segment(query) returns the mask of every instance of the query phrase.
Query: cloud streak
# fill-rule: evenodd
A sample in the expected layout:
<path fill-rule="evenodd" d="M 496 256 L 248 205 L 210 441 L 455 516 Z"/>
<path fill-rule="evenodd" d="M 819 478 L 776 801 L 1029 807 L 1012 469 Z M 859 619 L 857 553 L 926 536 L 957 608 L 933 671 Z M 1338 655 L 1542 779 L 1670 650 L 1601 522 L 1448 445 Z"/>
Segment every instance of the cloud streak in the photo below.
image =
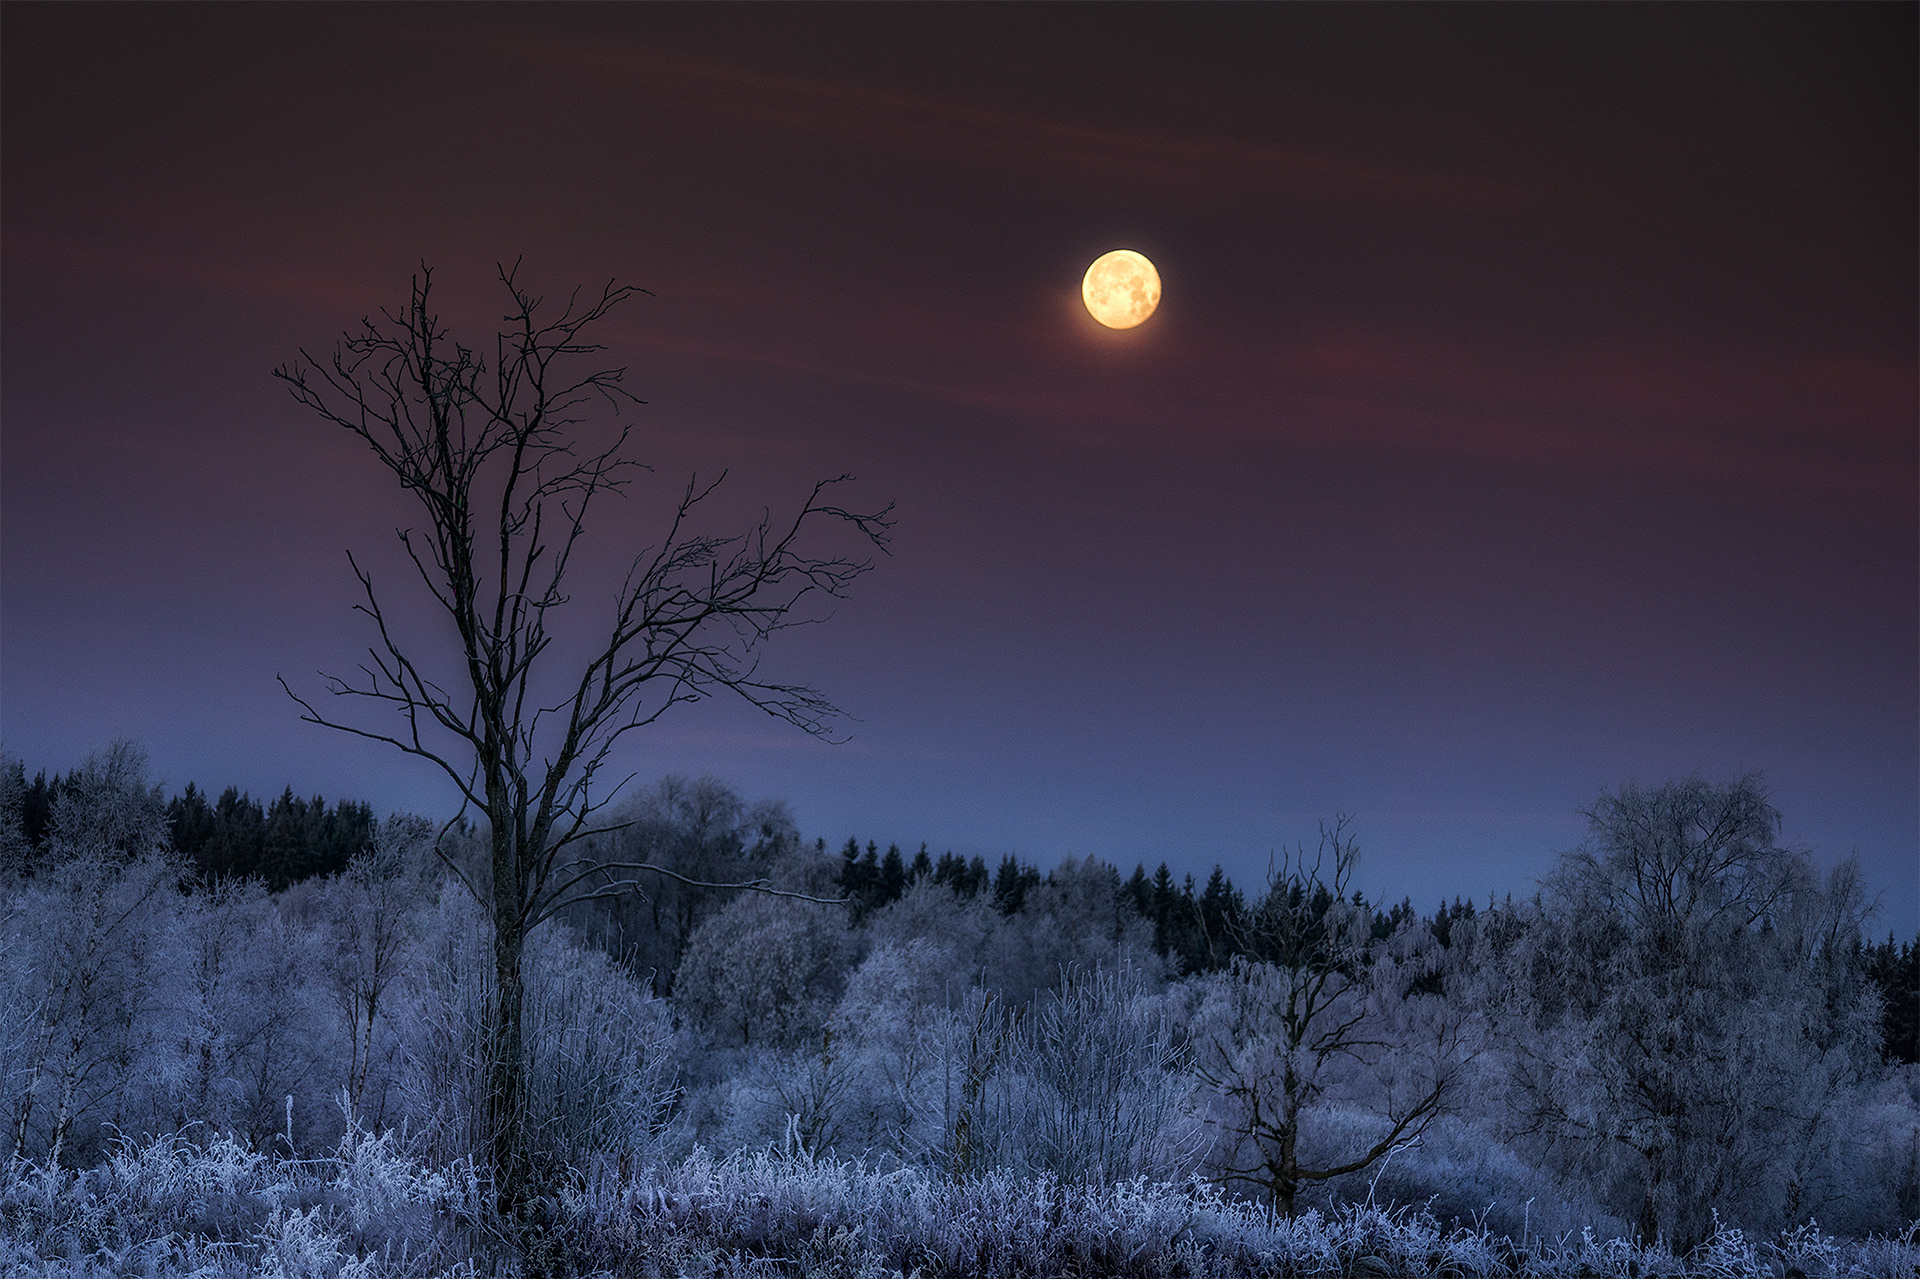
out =
<path fill-rule="evenodd" d="M 1052 182 L 1097 183 L 1144 187 L 1159 201 L 1218 203 L 1264 195 L 1344 206 L 1518 214 L 1584 197 L 1563 189 L 1469 175 L 1371 164 L 1236 139 L 1175 131 L 1119 128 L 985 108 L 933 96 L 768 73 L 742 66 L 628 44 L 591 44 L 547 37 L 410 27 L 395 32 L 416 40 L 515 61 L 529 59 L 612 78 L 628 92 L 665 99 L 680 108 L 694 107 L 757 129 L 805 134 L 936 165 L 961 165 Z"/>

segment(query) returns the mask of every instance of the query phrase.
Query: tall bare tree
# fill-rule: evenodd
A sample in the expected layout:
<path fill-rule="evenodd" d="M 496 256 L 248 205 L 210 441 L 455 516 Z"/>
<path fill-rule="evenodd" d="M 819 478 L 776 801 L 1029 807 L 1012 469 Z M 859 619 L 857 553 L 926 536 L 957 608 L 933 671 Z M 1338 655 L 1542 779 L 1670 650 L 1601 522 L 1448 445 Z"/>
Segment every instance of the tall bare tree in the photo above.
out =
<path fill-rule="evenodd" d="M 639 463 L 622 455 L 631 426 L 604 421 L 598 447 L 585 441 L 595 422 L 640 402 L 623 387 L 624 369 L 598 366 L 588 332 L 639 289 L 609 284 L 596 295 L 576 291 L 556 311 L 517 282 L 517 266 L 498 270 L 510 304 L 490 354 L 453 339 L 430 303 L 431 272 L 423 266 L 405 309 L 365 320 L 323 360 L 308 354 L 276 371 L 298 402 L 358 437 L 419 505 L 425 524 L 397 534 L 435 608 L 453 623 L 457 651 L 437 639 L 407 639 L 362 563 L 348 556 L 378 638 L 354 677 L 323 676 L 328 692 L 398 714 L 383 723 L 336 720 L 288 688 L 309 721 L 385 743 L 438 766 L 488 825 L 488 864 L 469 875 L 447 860 L 493 922 L 494 967 L 487 1084 L 489 1151 L 502 1209 L 518 1208 L 529 1187 L 522 961 L 529 932 L 574 902 L 634 890 L 642 873 L 674 874 L 647 862 L 609 863 L 587 853 L 586 839 L 607 827 L 597 816 L 618 788 L 599 784 L 615 743 L 677 704 L 727 692 L 814 735 L 828 735 L 839 712 L 817 690 L 760 675 L 761 646 L 780 630 L 821 619 L 813 601 L 841 595 L 872 561 L 803 550 L 818 524 L 847 526 L 859 544 L 884 548 L 892 508 L 860 514 L 829 500 L 838 479 L 816 483 L 792 517 L 725 537 L 692 530 L 697 510 L 720 482 L 689 481 L 665 523 L 663 539 L 630 562 L 588 656 L 563 670 L 553 627 L 569 597 L 567 577 L 596 498 L 623 490 Z"/>

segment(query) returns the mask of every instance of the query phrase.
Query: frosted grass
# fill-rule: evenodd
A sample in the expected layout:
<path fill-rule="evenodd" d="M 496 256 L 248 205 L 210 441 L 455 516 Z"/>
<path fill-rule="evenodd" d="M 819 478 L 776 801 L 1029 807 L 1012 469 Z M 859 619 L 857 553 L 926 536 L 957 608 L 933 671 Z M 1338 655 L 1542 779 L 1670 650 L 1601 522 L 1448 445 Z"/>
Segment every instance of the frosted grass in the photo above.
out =
<path fill-rule="evenodd" d="M 680 1162 L 624 1175 L 611 1160 L 572 1178 L 537 1209 L 515 1245 L 489 1214 L 485 1181 L 469 1161 L 433 1168 L 408 1156 L 395 1133 L 372 1135 L 351 1127 L 331 1156 L 303 1161 L 264 1155 L 225 1137 L 196 1141 L 191 1133 L 119 1144 L 105 1164 L 79 1173 L 22 1161 L 0 1172 L 0 1273 L 66 1276 L 298 1276 L 302 1279 L 460 1279 L 534 1273 L 650 1279 L 746 1276 L 1049 1279 L 1059 1276 L 1165 1279 L 1412 1279 L 1668 1279 L 1913 1279 L 1920 1274 L 1920 1222 L 1899 1237 L 1846 1241 L 1807 1225 L 1766 1241 L 1724 1227 L 1688 1257 L 1591 1235 L 1515 1239 L 1441 1224 L 1421 1210 L 1361 1204 L 1286 1219 L 1199 1182 L 1084 1185 L 996 1172 L 956 1184 L 912 1167 L 882 1171 L 849 1162 L 765 1150 L 719 1157 L 700 1149 Z"/>

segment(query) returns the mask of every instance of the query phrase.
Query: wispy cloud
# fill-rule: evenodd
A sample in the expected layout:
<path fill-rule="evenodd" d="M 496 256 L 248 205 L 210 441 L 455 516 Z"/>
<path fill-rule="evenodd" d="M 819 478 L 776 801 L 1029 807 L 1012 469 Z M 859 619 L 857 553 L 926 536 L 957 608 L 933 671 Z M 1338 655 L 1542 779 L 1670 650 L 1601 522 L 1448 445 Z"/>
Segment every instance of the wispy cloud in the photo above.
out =
<path fill-rule="evenodd" d="M 887 390 L 1047 425 L 1057 438 L 1096 447 L 1136 445 L 1235 450 L 1262 440 L 1320 451 L 1370 451 L 1389 456 L 1458 455 L 1523 466 L 1598 467 L 1765 488 L 1779 494 L 1905 509 L 1914 507 L 1916 384 L 1913 366 L 1836 352 L 1783 356 L 1601 341 L 1534 346 L 1446 338 L 1388 327 L 1329 329 L 1305 338 L 1256 342 L 1228 334 L 1193 334 L 1137 371 L 1095 369 L 1045 335 L 1007 331 L 965 335 L 972 358 L 958 359 L 942 345 L 870 341 L 872 334 L 833 333 L 827 346 L 801 338 L 787 344 L 763 335 L 718 342 L 636 324 L 621 335 L 635 346 Z"/>
<path fill-rule="evenodd" d="M 9 226 L 0 245 L 8 271 L 44 271 L 150 281 L 279 302 L 317 303 L 343 309 L 343 316 L 366 309 L 368 297 L 392 292 L 391 282 L 356 278 L 327 270 L 181 252 L 154 251 L 120 239 L 63 234 L 14 225 Z"/>
<path fill-rule="evenodd" d="M 997 110 L 928 95 L 768 73 L 737 65 L 629 44 L 570 41 L 521 33 L 463 32 L 417 27 L 401 29 L 411 38 L 517 60 L 531 58 L 613 77 L 636 93 L 657 95 L 762 129 L 797 132 L 910 157 L 1052 180 L 1117 182 L 1151 189 L 1158 200 L 1222 202 L 1259 193 L 1340 205 L 1502 212 L 1518 212 L 1566 202 L 1574 192 L 1471 175 L 1373 164 L 1231 138 L 1164 130 L 1127 129 Z"/>

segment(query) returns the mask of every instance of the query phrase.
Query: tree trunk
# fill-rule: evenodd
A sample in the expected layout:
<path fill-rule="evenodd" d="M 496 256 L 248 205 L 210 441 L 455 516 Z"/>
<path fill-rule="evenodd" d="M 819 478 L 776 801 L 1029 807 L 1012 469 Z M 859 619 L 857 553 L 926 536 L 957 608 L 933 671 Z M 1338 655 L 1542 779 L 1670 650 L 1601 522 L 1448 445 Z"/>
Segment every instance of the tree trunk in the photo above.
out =
<path fill-rule="evenodd" d="M 36 1091 L 49 1047 L 49 1035 L 42 1038 L 42 1044 L 16 1106 L 13 1141 L 13 1158 L 17 1161 L 25 1158 L 25 1142 L 34 1105 Z"/>
<path fill-rule="evenodd" d="M 500 1212 L 511 1217 L 525 1196 L 530 1171 L 526 1135 L 527 1087 L 523 1032 L 524 985 L 522 963 L 525 939 L 515 911 L 504 900 L 496 918 L 494 1007 L 488 1024 L 487 1073 L 488 1138 Z"/>
<path fill-rule="evenodd" d="M 1642 1200 L 1638 1224 L 1641 1246 L 1650 1247 L 1660 1240 L 1659 1200 L 1660 1196 L 1662 1167 L 1660 1161 L 1661 1152 L 1657 1149 L 1647 1155 L 1649 1173 Z"/>
<path fill-rule="evenodd" d="M 1290 1115 L 1279 1136 L 1279 1149 L 1274 1187 L 1275 1204 L 1284 1218 L 1291 1219 L 1295 1214 L 1295 1204 L 1299 1183 L 1299 1167 L 1297 1153 L 1298 1122 L 1297 1112 Z"/>
<path fill-rule="evenodd" d="M 1279 1148 L 1275 1187 L 1275 1204 L 1285 1218 L 1293 1219 L 1296 1209 L 1296 1198 L 1300 1183 L 1300 1168 L 1297 1148 L 1301 1113 L 1305 1100 L 1301 1081 L 1294 1067 L 1291 1049 L 1283 1080 L 1282 1119 L 1279 1135 Z"/>

